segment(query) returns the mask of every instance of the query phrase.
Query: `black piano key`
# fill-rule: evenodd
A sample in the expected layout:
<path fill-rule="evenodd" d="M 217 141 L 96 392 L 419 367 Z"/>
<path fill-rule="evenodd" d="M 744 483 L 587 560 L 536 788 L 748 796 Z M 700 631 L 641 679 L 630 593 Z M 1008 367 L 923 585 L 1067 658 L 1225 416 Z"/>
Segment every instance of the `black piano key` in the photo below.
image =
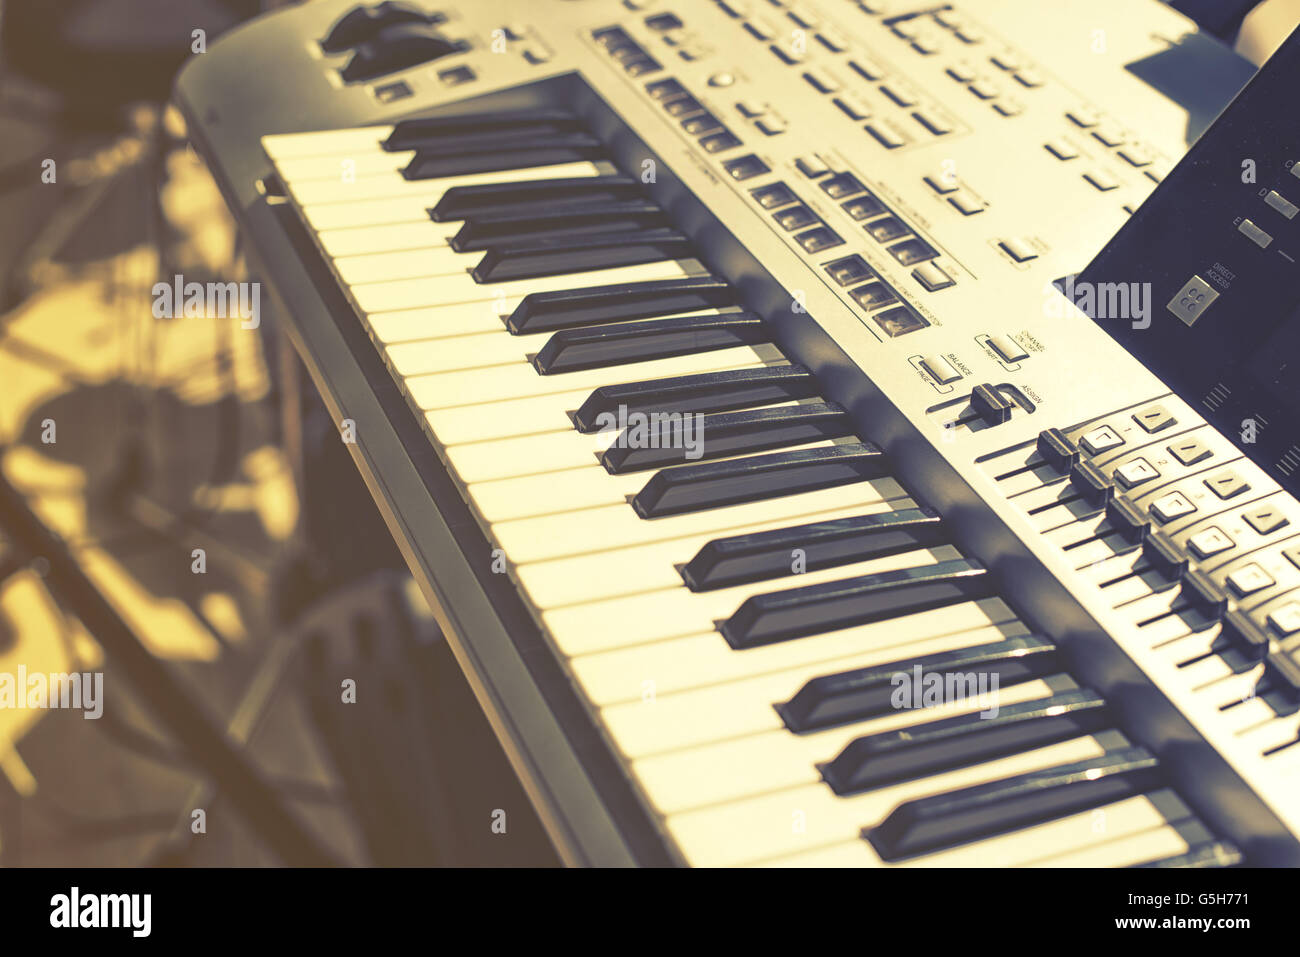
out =
<path fill-rule="evenodd" d="M 648 519 L 826 488 L 885 476 L 887 465 L 883 452 L 872 443 L 853 443 L 814 449 L 779 452 L 718 462 L 679 466 L 657 472 L 633 498 L 632 505 L 640 517 Z"/>
<path fill-rule="evenodd" d="M 637 431 L 639 425 L 630 426 L 602 455 L 602 464 L 613 474 L 624 474 L 652 468 L 659 468 L 701 458 L 710 459 L 757 452 L 843 437 L 852 434 L 855 425 L 843 409 L 831 403 L 816 403 L 791 406 L 709 414 L 689 423 L 680 413 L 667 420 L 665 427 L 645 441 Z"/>
<path fill-rule="evenodd" d="M 492 247 L 470 273 L 476 282 L 483 283 L 535 278 L 692 257 L 693 244 L 687 237 L 671 229 L 650 229 L 635 232 L 608 234 L 591 237 L 532 241 Z"/>
<path fill-rule="evenodd" d="M 995 715 L 977 711 L 915 726 L 859 737 L 829 762 L 820 766 L 823 778 L 836 794 L 843 796 L 972 765 L 1104 730 L 1113 724 L 1103 698 L 1088 690 L 1072 690 L 1045 698 L 1000 706 Z"/>
<path fill-rule="evenodd" d="M 600 159 L 606 155 L 603 145 L 586 134 L 570 134 L 571 143 L 558 142 L 554 145 L 541 145 L 481 152 L 443 156 L 418 154 L 400 173 L 404 178 L 412 181 L 527 168 L 533 168 Z"/>
<path fill-rule="evenodd" d="M 771 330 L 761 318 L 751 313 L 736 312 L 695 316 L 642 320 L 561 330 L 552 335 L 536 356 L 533 363 L 538 372 L 545 375 L 616 365 L 766 342 Z"/>
<path fill-rule="evenodd" d="M 527 294 L 506 322 L 512 334 L 532 333 L 621 320 L 650 318 L 732 305 L 736 299 L 735 292 L 726 281 L 710 275 L 684 277 L 676 279 L 605 285 L 571 290 Z"/>
<path fill-rule="evenodd" d="M 1213 841 L 1194 846 L 1184 853 L 1131 866 L 1137 868 L 1214 868 L 1239 866 L 1245 862 L 1244 854 L 1233 844 L 1225 841 Z"/>
<path fill-rule="evenodd" d="M 543 210 L 555 204 L 600 203 L 643 198 L 642 188 L 634 178 L 618 175 L 587 177 L 576 177 L 456 186 L 446 191 L 429 213 L 431 219 L 437 222 L 457 221 L 472 216 L 485 216 L 514 213 L 529 209 Z"/>
<path fill-rule="evenodd" d="M 420 117 L 398 122 L 382 145 L 386 151 L 403 151 L 441 142 L 445 138 L 523 133 L 538 136 L 543 136 L 584 130 L 583 124 L 575 115 L 567 111 L 547 109 L 464 114 L 452 116 Z"/>
<path fill-rule="evenodd" d="M 402 23 L 383 27 L 374 35 L 356 47 L 352 57 L 339 74 L 346 83 L 362 82 L 469 49 L 465 41 L 450 40 L 428 24 Z"/>
<path fill-rule="evenodd" d="M 695 592 L 791 575 L 795 549 L 800 550 L 803 570 L 810 571 L 889 555 L 944 543 L 945 539 L 939 514 L 927 506 L 812 523 L 787 528 L 717 539 L 708 543 L 682 569 L 683 580 Z M 706 429 L 706 444 L 712 444 L 711 432 Z"/>
<path fill-rule="evenodd" d="M 817 730 L 892 712 L 896 676 L 901 672 L 913 673 L 920 666 L 922 675 L 973 674 L 991 681 L 996 679 L 999 687 L 1006 687 L 1059 672 L 1062 668 L 1062 661 L 1055 643 L 1039 635 L 1024 635 L 986 644 L 817 677 L 806 683 L 789 701 L 775 706 L 788 728 L 798 733 Z"/>
<path fill-rule="evenodd" d="M 732 616 L 719 624 L 719 630 L 733 648 L 742 649 L 897 617 L 973 599 L 988 597 L 993 591 L 992 577 L 981 563 L 970 559 L 956 559 L 912 568 L 891 570 L 749 597 Z"/>
<path fill-rule="evenodd" d="M 1134 747 L 1111 752 L 1088 760 L 1062 765 L 960 790 L 904 802 L 876 827 L 861 832 L 885 861 L 896 861 L 1025 828 L 1141 794 L 1160 785 L 1158 760 L 1144 748 Z"/>
<path fill-rule="evenodd" d="M 614 232 L 630 232 L 642 229 L 669 225 L 667 214 L 655 204 L 640 199 L 610 203 L 549 204 L 544 208 L 534 207 L 528 210 L 486 215 L 473 214 L 449 242 L 455 251 L 465 252 L 485 250 L 496 244 L 521 242 L 536 239 L 589 235 Z"/>
<path fill-rule="evenodd" d="M 383 28 L 401 23 L 440 24 L 446 21 L 446 15 L 441 13 L 427 13 L 417 9 L 406 3 L 385 0 L 377 5 L 355 7 L 337 21 L 319 45 L 327 53 L 337 53 L 370 40 Z"/>
<path fill-rule="evenodd" d="M 592 433 L 617 427 L 621 413 L 718 412 L 814 397 L 818 394 L 818 381 L 807 369 L 797 365 L 779 365 L 762 368 L 719 371 L 600 387 L 587 398 L 572 417 L 579 432 Z"/>

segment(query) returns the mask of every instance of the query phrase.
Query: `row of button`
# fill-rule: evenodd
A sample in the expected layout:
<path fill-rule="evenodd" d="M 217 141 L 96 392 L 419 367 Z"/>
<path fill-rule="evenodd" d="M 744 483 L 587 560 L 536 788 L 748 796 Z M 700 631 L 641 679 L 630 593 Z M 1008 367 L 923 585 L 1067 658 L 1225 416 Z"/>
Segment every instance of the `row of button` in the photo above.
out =
<path fill-rule="evenodd" d="M 668 115 L 679 120 L 682 127 L 686 132 L 696 137 L 701 147 L 710 153 L 720 153 L 740 146 L 742 141 L 724 125 L 715 115 L 704 108 L 675 77 L 649 82 L 645 88 L 651 98 L 658 102 Z"/>
<path fill-rule="evenodd" d="M 960 180 L 951 173 L 944 172 L 925 175 L 924 180 L 927 185 L 938 194 L 945 197 L 950 205 L 965 216 L 975 215 L 983 212 L 988 205 L 963 188 Z"/>
<path fill-rule="evenodd" d="M 662 65 L 650 55 L 620 27 L 614 26 L 593 31 L 592 36 L 598 46 L 602 48 L 632 76 L 637 77 L 663 69 Z"/>
<path fill-rule="evenodd" d="M 1258 551 L 1259 544 L 1250 545 L 1252 560 L 1229 567 L 1222 580 L 1227 592 L 1207 572 L 1191 568 L 1186 554 L 1174 538 L 1150 529 L 1142 511 L 1122 496 L 1085 496 L 1092 506 L 1105 509 L 1105 522 L 1130 546 L 1140 546 L 1143 561 L 1153 570 L 1182 584 L 1179 600 L 1214 621 L 1221 621 L 1218 639 L 1252 663 L 1265 662 L 1264 674 L 1273 682 L 1272 690 L 1280 690 L 1293 699 L 1300 695 L 1300 603 L 1295 586 L 1300 570 L 1300 546 L 1293 545 L 1279 551 L 1287 564 L 1280 564 Z M 1042 458 L 1059 471 L 1069 470 L 1071 484 L 1080 490 L 1106 488 L 1106 477 L 1090 461 L 1078 459 L 1079 451 L 1067 437 L 1054 429 L 1040 434 L 1037 447 Z M 1187 551 L 1201 561 L 1216 558 L 1218 569 L 1237 544 L 1219 524 L 1192 533 L 1186 540 Z M 1279 503 L 1262 502 L 1253 505 L 1237 516 L 1261 537 L 1274 536 L 1292 524 Z M 1147 513 L 1163 524 L 1196 511 L 1181 492 L 1171 492 L 1155 500 Z M 1220 497 L 1235 497 L 1250 485 L 1226 469 L 1203 481 Z M 1174 424 L 1172 416 L 1159 405 L 1133 415 L 1139 425 L 1167 428 Z M 1271 597 L 1264 593 L 1279 584 L 1278 575 L 1284 572 L 1282 592 Z M 1240 601 L 1249 597 L 1254 604 L 1238 608 L 1229 595 Z M 1255 622 L 1262 608 L 1264 627 Z M 1292 541 L 1295 536 L 1283 533 L 1281 541 Z M 1173 445 L 1168 450 L 1181 460 Z"/>
<path fill-rule="evenodd" d="M 811 254 L 844 244 L 844 240 L 828 226 L 782 181 L 751 189 L 751 194 L 761 207 L 770 211 L 777 223 L 787 232 L 808 228 L 803 232 L 797 233 L 794 238 L 805 251 Z M 768 168 L 757 157 L 747 156 L 723 165 L 733 178 L 745 179 L 760 172 L 767 172 Z"/>

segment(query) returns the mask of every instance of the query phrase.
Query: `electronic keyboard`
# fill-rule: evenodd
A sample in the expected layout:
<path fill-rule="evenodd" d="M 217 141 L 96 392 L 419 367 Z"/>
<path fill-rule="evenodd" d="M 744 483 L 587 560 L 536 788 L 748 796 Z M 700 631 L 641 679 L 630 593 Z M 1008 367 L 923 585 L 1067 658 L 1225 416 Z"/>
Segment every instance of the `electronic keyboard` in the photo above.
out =
<path fill-rule="evenodd" d="M 1165 382 L 1125 337 L 1176 350 L 1178 329 L 1258 253 L 1300 255 L 1287 205 L 1300 201 L 1295 120 L 1275 117 L 1252 183 L 1202 217 L 1198 191 L 1176 188 L 1191 142 L 1213 166 L 1219 114 L 1254 70 L 1161 4 L 1106 0 L 1044 8 L 1031 0 L 974 3 L 588 0 L 528 4 L 322 1 L 264 16 L 224 37 L 182 71 L 176 96 L 361 472 L 560 853 L 572 864 L 839 866 L 1216 866 L 1300 863 L 1300 510 L 1284 471 L 1210 416 L 1200 386 Z M 1139 269 L 1146 247 L 1175 255 L 1181 235 L 1171 222 L 1204 239 L 1201 258 L 1160 273 Z M 1125 272 L 1098 256 L 1116 234 L 1134 236 Z M 1255 82 L 1300 67 L 1293 38 Z M 1165 232 L 1137 230 L 1148 210 Z"/>

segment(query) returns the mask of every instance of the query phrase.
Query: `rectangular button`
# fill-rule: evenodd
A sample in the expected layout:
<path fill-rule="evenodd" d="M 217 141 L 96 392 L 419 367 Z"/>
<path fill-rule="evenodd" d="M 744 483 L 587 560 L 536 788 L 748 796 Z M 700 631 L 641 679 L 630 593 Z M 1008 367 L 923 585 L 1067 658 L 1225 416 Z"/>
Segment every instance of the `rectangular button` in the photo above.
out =
<path fill-rule="evenodd" d="M 1038 258 L 1038 252 L 1031 247 L 1027 241 L 1017 238 L 1009 238 L 999 242 L 1000 247 L 1017 262 L 1024 262 Z"/>
<path fill-rule="evenodd" d="M 793 231 L 805 226 L 809 226 L 818 221 L 818 217 L 806 205 L 798 204 L 780 210 L 773 214 L 773 218 L 787 231 Z"/>
<path fill-rule="evenodd" d="M 942 356 L 938 355 L 925 356 L 921 361 L 922 366 L 939 384 L 947 384 L 961 379 L 962 375 Z"/>
<path fill-rule="evenodd" d="M 856 95 L 845 93 L 834 98 L 832 102 L 843 112 L 852 119 L 856 121 L 864 120 L 870 117 L 871 113 L 870 109 L 862 99 Z"/>
<path fill-rule="evenodd" d="M 1166 308 L 1175 315 L 1186 325 L 1191 328 L 1204 312 L 1219 296 L 1219 292 L 1199 276 L 1194 275 L 1167 304 Z"/>
<path fill-rule="evenodd" d="M 1265 505 L 1256 507 L 1243 513 L 1242 517 L 1259 535 L 1266 535 L 1289 524 L 1289 520 L 1278 507 L 1271 505 Z"/>
<path fill-rule="evenodd" d="M 1120 157 L 1133 166 L 1138 167 L 1142 167 L 1150 164 L 1153 159 L 1150 153 L 1147 152 L 1145 148 L 1137 144 L 1130 144 L 1119 151 Z"/>
<path fill-rule="evenodd" d="M 866 131 L 874 137 L 882 145 L 889 149 L 894 149 L 902 146 L 906 143 L 905 139 L 887 127 L 870 124 L 865 127 Z"/>
<path fill-rule="evenodd" d="M 1131 418 L 1148 433 L 1154 433 L 1177 424 L 1174 416 L 1162 405 L 1157 404 L 1136 412 Z"/>
<path fill-rule="evenodd" d="M 1119 184 L 1117 180 L 1108 173 L 1104 171 L 1090 171 L 1084 174 L 1084 178 L 1099 191 L 1109 191 L 1118 188 Z"/>
<path fill-rule="evenodd" d="M 799 234 L 795 237 L 797 242 L 809 253 L 814 253 L 843 244 L 844 240 L 837 234 L 826 226 L 820 226 Z"/>
<path fill-rule="evenodd" d="M 887 336 L 894 338 L 919 330 L 928 326 L 929 322 L 918 314 L 903 306 L 898 306 L 875 314 L 872 318 Z"/>
<path fill-rule="evenodd" d="M 1267 616 L 1268 623 L 1282 636 L 1288 636 L 1300 630 L 1300 602 L 1292 601 L 1276 609 Z"/>
<path fill-rule="evenodd" d="M 766 105 L 752 100 L 743 100 L 736 103 L 736 107 L 739 112 L 746 117 L 752 119 L 764 115 L 767 110 Z"/>
<path fill-rule="evenodd" d="M 1227 576 L 1227 583 L 1238 596 L 1242 597 L 1272 586 L 1276 582 L 1258 563 L 1251 563 L 1234 571 Z"/>
<path fill-rule="evenodd" d="M 909 88 L 896 84 L 881 84 L 880 91 L 900 107 L 911 107 L 917 102 L 915 94 Z"/>
<path fill-rule="evenodd" d="M 1100 120 L 1099 116 L 1095 110 L 1089 107 L 1081 107 L 1070 111 L 1065 115 L 1075 124 L 1080 127 L 1089 128 L 1097 125 Z"/>
<path fill-rule="evenodd" d="M 754 125 L 765 135 L 770 136 L 778 135 L 786 131 L 787 125 L 785 121 L 775 116 L 770 116 L 758 119 Z"/>
<path fill-rule="evenodd" d="M 1079 440 L 1081 446 L 1091 455 L 1096 456 L 1124 444 L 1124 439 L 1108 426 L 1101 426 L 1081 436 Z"/>
<path fill-rule="evenodd" d="M 820 188 L 833 199 L 839 200 L 865 192 L 865 188 L 859 180 L 851 173 L 840 173 L 822 180 L 819 184 Z"/>
<path fill-rule="evenodd" d="M 876 281 L 868 283 L 850 290 L 850 294 L 858 304 L 867 309 L 875 309 L 897 302 L 897 297 L 892 289 L 884 283 Z"/>
<path fill-rule="evenodd" d="M 803 74 L 805 80 L 817 90 L 823 94 L 837 92 L 840 88 L 840 84 L 828 75 L 818 70 L 810 69 Z"/>
<path fill-rule="evenodd" d="M 1270 190 L 1265 197 L 1265 201 L 1268 205 L 1282 214 L 1288 219 L 1294 218 L 1300 209 L 1293 203 L 1274 190 Z"/>
<path fill-rule="evenodd" d="M 1249 219 L 1245 219 L 1238 225 L 1238 230 L 1254 242 L 1261 248 L 1267 248 L 1270 244 L 1273 237 L 1268 233 L 1256 225 Z"/>
<path fill-rule="evenodd" d="M 1113 474 L 1115 479 L 1128 490 L 1142 483 L 1159 477 L 1159 472 L 1144 458 L 1140 458 L 1117 467 Z"/>
<path fill-rule="evenodd" d="M 875 273 L 860 255 L 855 254 L 835 261 L 828 264 L 824 267 L 827 273 L 841 286 L 848 286 L 865 281 L 874 277 Z"/>
<path fill-rule="evenodd" d="M 795 162 L 796 166 L 806 177 L 815 178 L 829 172 L 829 168 L 819 157 L 811 155 L 796 158 Z"/>
<path fill-rule="evenodd" d="M 944 173 L 927 174 L 924 178 L 925 183 L 936 192 L 942 195 L 954 192 L 958 189 L 960 184 L 955 176 Z"/>
<path fill-rule="evenodd" d="M 841 204 L 842 208 L 855 220 L 861 221 L 880 214 L 886 211 L 882 203 L 873 195 L 869 194 L 857 197 Z"/>
<path fill-rule="evenodd" d="M 1248 491 L 1250 487 L 1249 483 L 1233 470 L 1225 470 L 1203 480 L 1204 484 L 1221 499 L 1228 499 Z"/>
<path fill-rule="evenodd" d="M 934 291 L 950 287 L 956 283 L 943 269 L 931 262 L 922 264 L 912 271 L 913 277 L 924 286 L 927 291 Z"/>
<path fill-rule="evenodd" d="M 1115 147 L 1121 145 L 1125 140 L 1125 135 L 1116 127 L 1105 125 L 1094 131 L 1092 135 L 1100 142 L 1107 147 Z"/>
<path fill-rule="evenodd" d="M 752 195 L 764 209 L 773 209 L 796 201 L 797 197 L 783 181 L 758 188 L 752 191 Z"/>
<path fill-rule="evenodd" d="M 1028 353 L 1010 336 L 1001 335 L 988 338 L 989 344 L 1005 362 L 1012 363 L 1028 358 Z"/>
<path fill-rule="evenodd" d="M 724 129 L 724 130 L 706 135 L 699 140 L 701 146 L 709 153 L 716 153 L 725 151 L 741 145 L 741 141 L 734 134 Z"/>
<path fill-rule="evenodd" d="M 969 88 L 970 92 L 979 98 L 985 100 L 992 99 L 998 95 L 999 91 L 998 87 L 984 80 L 978 80 L 970 84 Z"/>
<path fill-rule="evenodd" d="M 864 227 L 868 234 L 879 243 L 886 243 L 907 235 L 910 231 L 908 227 L 895 217 L 890 216 L 873 221 Z"/>
<path fill-rule="evenodd" d="M 949 76 L 958 81 L 964 83 L 968 83 L 976 78 L 977 72 L 968 64 L 964 63 L 960 63 L 949 67 L 946 71 Z"/>
<path fill-rule="evenodd" d="M 849 61 L 849 67 L 866 79 L 872 81 L 880 80 L 887 74 L 883 67 L 871 60 L 866 58 L 860 58 L 858 59 Z"/>
<path fill-rule="evenodd" d="M 889 252 L 904 266 L 911 266 L 924 261 L 935 258 L 938 254 L 930 245 L 918 238 L 911 238 L 889 247 Z"/>
<path fill-rule="evenodd" d="M 968 216 L 977 214 L 983 212 L 986 207 L 983 202 L 966 193 L 960 192 L 955 195 L 949 197 L 948 202 L 964 215 Z"/>
<path fill-rule="evenodd" d="M 725 162 L 724 169 L 734 179 L 740 181 L 769 172 L 769 167 L 753 153 Z"/>
<path fill-rule="evenodd" d="M 1200 462 L 1210 457 L 1212 453 L 1209 447 L 1201 439 L 1191 438 L 1172 443 L 1168 448 L 1169 452 L 1184 466 L 1189 466 Z"/>
<path fill-rule="evenodd" d="M 1150 511 L 1161 523 L 1167 523 L 1196 511 L 1195 505 L 1180 492 L 1175 491 L 1161 497 L 1151 504 Z"/>
<path fill-rule="evenodd" d="M 931 133 L 935 135 L 944 135 L 952 131 L 953 126 L 941 117 L 934 114 L 917 111 L 912 116 Z"/>
<path fill-rule="evenodd" d="M 1300 179 L 1300 161 L 1296 161 L 1290 168 L 1291 174 L 1298 179 Z"/>
<path fill-rule="evenodd" d="M 1215 525 L 1191 536 L 1188 540 L 1188 547 L 1196 557 L 1203 560 L 1235 547 L 1233 540 Z"/>

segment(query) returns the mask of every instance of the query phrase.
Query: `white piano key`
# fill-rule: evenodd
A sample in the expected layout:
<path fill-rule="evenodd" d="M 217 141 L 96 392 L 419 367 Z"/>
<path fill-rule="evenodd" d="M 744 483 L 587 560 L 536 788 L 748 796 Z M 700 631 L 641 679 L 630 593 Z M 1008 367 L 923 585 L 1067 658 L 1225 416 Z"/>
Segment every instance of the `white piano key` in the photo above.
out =
<path fill-rule="evenodd" d="M 1189 818 L 1170 824 L 1166 813 L 1146 794 L 1028 828 L 922 856 L 892 866 L 880 860 L 867 840 L 860 838 L 790 855 L 763 860 L 759 866 L 799 868 L 808 867 L 1014 867 L 1099 866 L 1122 867 L 1183 853 L 1189 844 L 1181 836 L 1181 829 L 1189 827 Z M 1104 822 L 1104 835 L 1095 831 L 1098 821 Z M 1044 858 L 1045 849 L 1055 852 Z"/>
<path fill-rule="evenodd" d="M 630 499 L 642 490 L 654 475 L 654 471 L 612 475 L 600 464 L 594 463 L 584 467 L 472 484 L 468 488 L 469 501 L 486 522 L 497 523 L 556 513 L 581 511 L 602 505 L 614 505 L 621 502 L 631 511 Z M 878 486 L 881 497 L 892 497 L 901 488 L 891 479 L 886 479 Z M 836 444 L 834 440 L 822 440 L 792 447 L 786 451 L 826 448 Z"/>
<path fill-rule="evenodd" d="M 840 658 L 811 662 L 770 673 L 673 692 L 658 692 L 652 697 L 610 705 L 602 709 L 599 716 L 622 753 L 631 759 L 696 747 L 713 742 L 778 731 L 789 734 L 773 705 L 790 699 L 810 680 L 822 676 L 985 644 L 1028 633 L 1028 628 L 1014 617 L 997 625 L 981 624 L 974 628 L 908 640 L 908 636 L 898 635 L 899 644 L 871 645 L 861 652 Z"/>
<path fill-rule="evenodd" d="M 897 494 L 883 496 L 879 484 L 864 482 L 702 511 L 670 516 L 650 521 L 641 519 L 629 506 L 620 505 L 494 524 L 490 533 L 514 563 L 520 564 L 699 534 L 733 534 L 768 520 L 785 519 L 796 525 L 828 510 L 907 500 L 901 488 L 895 484 Z"/>
<path fill-rule="evenodd" d="M 351 178 L 393 173 L 405 167 L 415 156 L 415 150 L 387 152 L 379 148 L 379 143 L 374 143 L 367 149 L 362 143 L 359 148 L 332 154 L 306 157 L 287 157 L 276 161 L 276 168 L 284 182 L 297 184 L 309 181 L 340 182 Z"/>
<path fill-rule="evenodd" d="M 682 538 L 517 566 L 515 573 L 536 608 L 547 609 L 630 594 L 638 594 L 681 585 L 683 580 L 676 567 L 691 560 L 706 544 L 719 536 L 706 532 Z M 796 523 L 780 518 L 757 523 L 746 529 L 750 533 L 784 528 L 809 521 L 826 521 L 916 506 L 910 499 L 837 509 Z M 786 581 L 796 585 L 800 579 L 792 574 Z"/>
<path fill-rule="evenodd" d="M 428 212 L 448 190 L 457 186 L 613 175 L 616 171 L 612 164 L 602 161 L 594 162 L 583 161 L 553 166 L 479 173 L 462 176 L 404 182 L 410 189 L 393 195 L 363 200 L 356 190 L 348 194 L 322 198 L 319 202 L 303 203 L 297 193 L 293 194 L 306 220 L 317 231 L 410 222 L 431 222 Z M 318 185 L 309 187 L 309 192 L 323 193 Z"/>
<path fill-rule="evenodd" d="M 593 704 L 599 707 L 643 699 L 647 680 L 657 695 L 783 671 L 814 662 L 825 662 L 876 649 L 892 649 L 901 658 L 927 639 L 1010 622 L 1016 619 L 1001 599 L 991 598 L 954 605 L 803 638 L 736 651 L 715 631 L 572 658 L 569 666 Z M 998 638 L 991 630 L 989 642 Z"/>
<path fill-rule="evenodd" d="M 417 407 L 425 411 L 435 409 L 559 393 L 585 389 L 588 393 L 601 386 L 738 367 L 756 363 L 775 364 L 785 360 L 775 347 L 765 344 L 725 349 L 635 363 L 542 376 L 530 366 L 522 364 L 427 375 L 411 375 L 402 382 Z"/>
<path fill-rule="evenodd" d="M 316 234 L 317 240 L 327 255 L 336 259 L 350 256 L 383 255 L 398 251 L 417 249 L 446 243 L 462 223 L 435 223 L 426 216 L 423 220 L 374 226 L 364 226 L 326 230 Z"/>
<path fill-rule="evenodd" d="M 666 827 L 689 862 L 697 866 L 730 866 L 753 863 L 811 848 L 860 838 L 860 829 L 880 823 L 900 802 L 992 781 L 1040 769 L 1095 757 L 1105 750 L 1095 736 L 1085 736 L 1001 759 L 849 797 L 839 797 L 823 784 L 810 784 L 712 807 L 667 816 Z M 651 801 L 656 802 L 655 792 L 645 789 Z"/>
<path fill-rule="evenodd" d="M 799 736 L 783 728 L 630 761 L 632 770 L 645 791 L 654 794 L 654 810 L 663 815 L 675 814 L 707 806 L 739 801 L 760 794 L 793 787 L 821 784 L 822 779 L 817 764 L 831 761 L 858 737 L 907 728 L 981 710 L 996 705 L 1001 707 L 1033 699 L 1042 699 L 1077 686 L 1065 678 L 1054 687 L 1039 679 L 990 692 L 987 700 L 953 701 L 937 707 L 893 712 L 881 717 Z M 710 711 L 699 716 L 703 721 L 712 716 Z"/>
<path fill-rule="evenodd" d="M 1252 757 L 1289 745 L 1299 747 L 1294 744 L 1300 737 L 1300 715 L 1278 716 L 1274 713 L 1272 719 L 1238 733 L 1236 740 L 1242 752 Z"/>
<path fill-rule="evenodd" d="M 482 287 L 492 292 L 469 306 L 462 303 L 441 304 L 390 311 L 361 311 L 376 338 L 385 344 L 484 332 L 504 332 L 504 321 L 518 306 L 527 293 L 536 290 L 524 281 L 509 284 L 508 292 L 503 284 L 486 284 Z M 624 280 L 610 279 L 626 268 L 637 270 L 632 275 L 650 279 L 670 279 L 707 274 L 707 270 L 693 261 L 668 261 L 574 275 L 571 284 L 562 288 L 582 289 Z"/>
<path fill-rule="evenodd" d="M 387 353 L 394 366 L 408 375 L 439 373 L 507 364 L 511 362 L 527 364 L 549 341 L 554 332 L 542 332 L 512 335 L 498 322 L 498 330 L 461 336 L 448 336 L 395 344 L 388 348 Z M 693 313 L 689 315 L 721 315 L 721 310 L 713 309 L 703 313 Z"/>
<path fill-rule="evenodd" d="M 796 580 L 761 581 L 703 592 L 691 592 L 683 583 L 673 588 L 560 607 L 543 612 L 542 619 L 554 641 L 565 655 L 576 656 L 677 637 L 714 632 L 714 622 L 731 616 L 747 598 L 785 589 L 810 586 L 879 572 L 924 566 L 961 557 L 952 546 L 939 546 L 803 573 Z"/>
<path fill-rule="evenodd" d="M 305 157 L 346 155 L 354 152 L 361 153 L 382 151 L 381 143 L 389 137 L 394 129 L 391 125 L 303 133 L 275 134 L 262 137 L 262 146 L 269 157 L 278 165 L 281 161 Z"/>
<path fill-rule="evenodd" d="M 537 292 L 550 292 L 618 283 L 673 279 L 704 274 L 707 270 L 696 260 L 671 260 L 569 273 L 528 279 L 483 283 L 476 282 L 469 271 L 483 259 L 485 252 L 464 254 L 466 267 L 462 272 L 350 286 L 350 291 L 355 302 L 364 312 L 383 312 L 421 307 L 470 303 L 498 302 L 502 307 L 497 314 L 508 316 L 526 295 Z"/>

